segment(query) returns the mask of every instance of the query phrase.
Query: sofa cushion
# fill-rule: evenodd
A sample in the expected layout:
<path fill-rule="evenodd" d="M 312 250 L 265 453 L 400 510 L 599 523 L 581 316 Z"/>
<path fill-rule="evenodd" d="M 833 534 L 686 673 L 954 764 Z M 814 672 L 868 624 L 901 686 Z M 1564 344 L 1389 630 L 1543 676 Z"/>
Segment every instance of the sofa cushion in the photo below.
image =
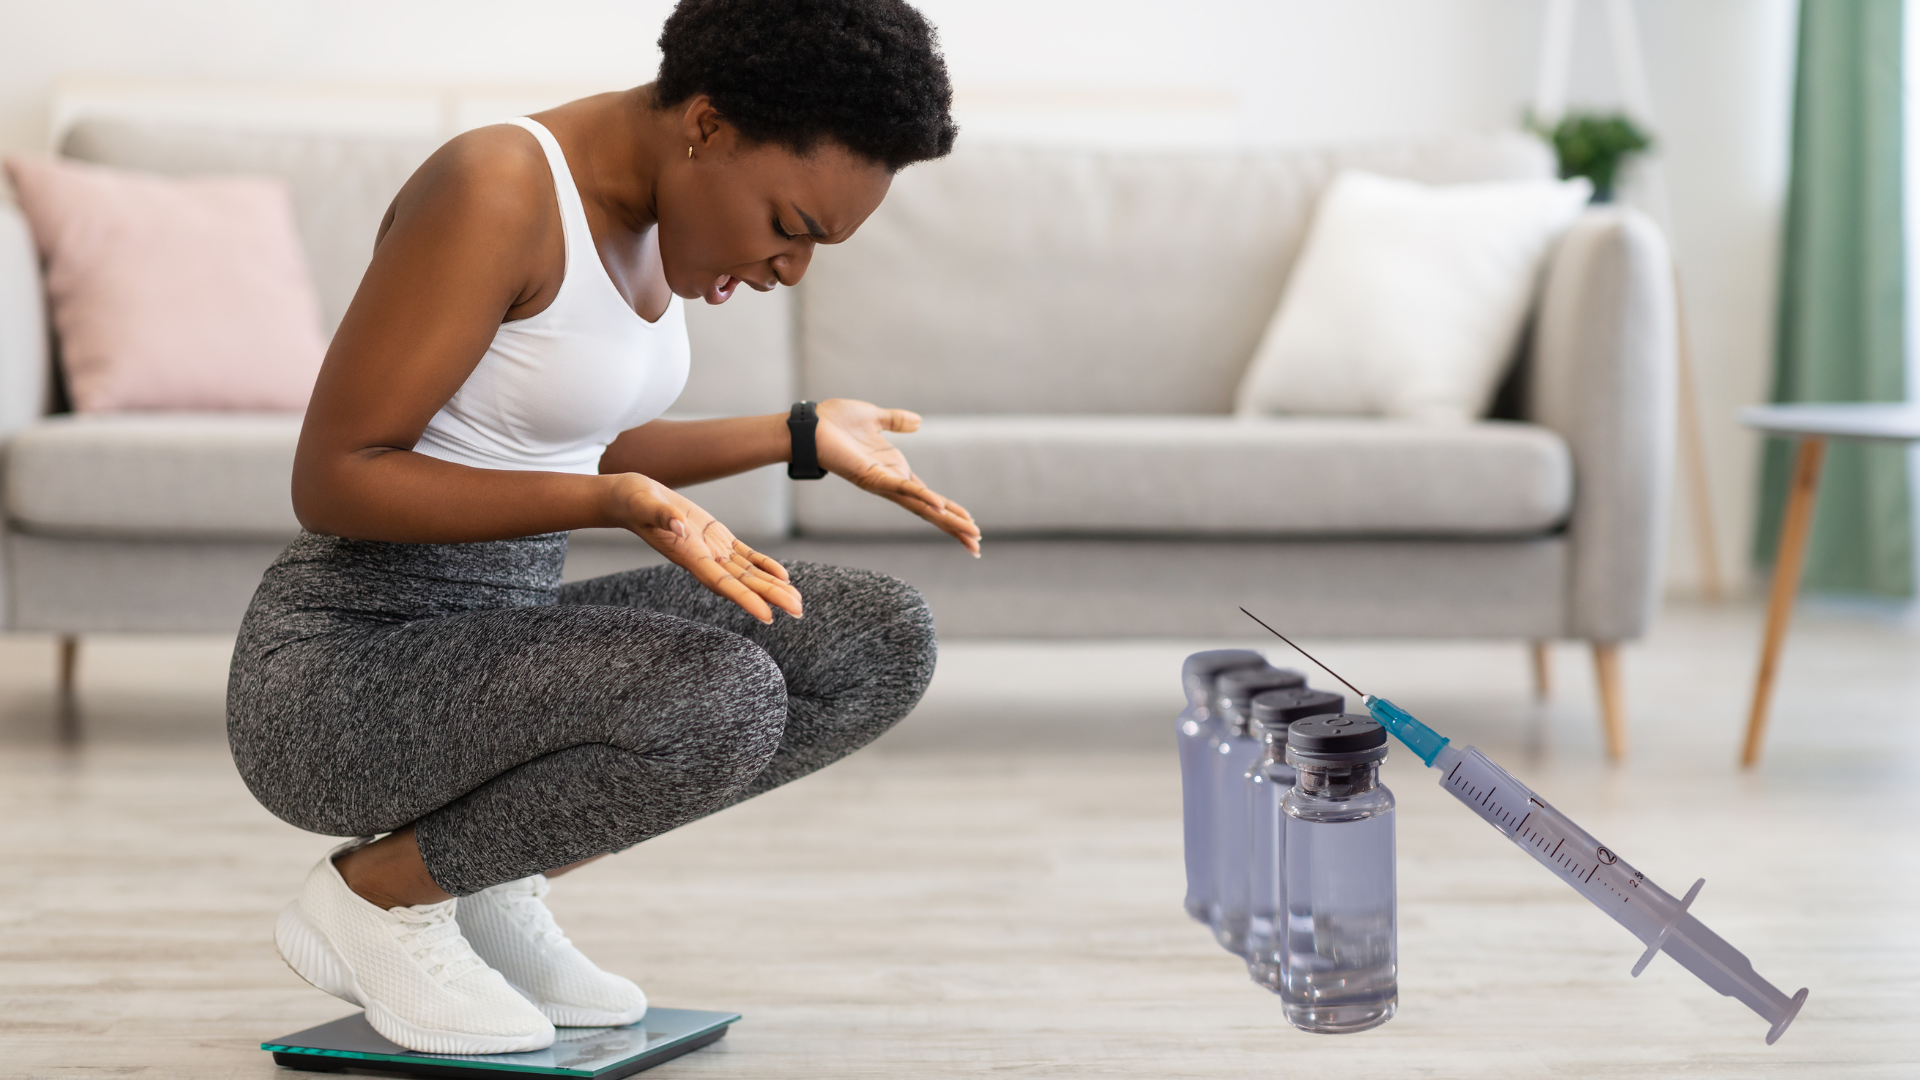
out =
<path fill-rule="evenodd" d="M 343 315 L 370 258 L 379 225 L 394 195 L 417 167 L 436 148 L 438 140 L 390 139 L 237 130 L 90 118 L 75 124 L 62 141 L 61 152 L 69 157 L 112 166 L 170 174 L 239 173 L 275 176 L 287 184 L 293 200 L 296 224 L 321 305 L 323 327 L 329 336 Z"/>
<path fill-rule="evenodd" d="M 1553 157 L 1537 138 L 1515 134 L 1418 140 L 1346 149 L 1164 153 L 961 145 L 951 157 L 902 170 L 886 199 L 851 242 L 818 252 L 800 288 L 801 391 L 814 400 L 844 394 L 931 414 L 1225 414 L 1281 293 L 1320 190 L 1344 167 L 1430 183 L 1549 178 Z"/>
<path fill-rule="evenodd" d="M 248 413 L 131 413 L 50 417 L 18 433 L 7 445 L 6 496 L 8 516 L 27 531 L 70 534 L 235 539 L 294 537 L 300 529 L 291 505 L 290 480 L 301 415 Z"/>
<path fill-rule="evenodd" d="M 989 554 L 996 536 L 1062 535 L 1253 536 L 1475 536 L 1540 534 L 1562 523 L 1571 503 L 1573 476 L 1567 447 L 1555 433 L 1539 426 L 1508 422 L 1438 425 L 1380 419 L 1018 416 L 928 417 L 919 433 L 897 437 L 918 475 L 939 492 L 965 505 L 982 525 Z M 796 523 L 802 536 L 884 536 L 932 533 L 932 526 L 837 479 L 795 486 Z"/>
<path fill-rule="evenodd" d="M 326 348 L 319 326 L 318 302 L 304 262 L 285 185 L 273 178 L 235 175 L 171 177 L 49 157 L 8 156 L 4 162 L 44 258 L 46 293 L 61 343 L 60 358 L 73 408 L 80 413 L 170 409 L 302 411 L 306 406 Z"/>
<path fill-rule="evenodd" d="M 1322 198 L 1298 263 L 1238 393 L 1236 412 L 1245 415 L 1383 416 L 1434 421 L 1468 421 L 1485 415 L 1505 369 L 1510 368 L 1547 250 L 1587 204 L 1592 188 L 1585 178 L 1434 186 L 1355 171 L 1337 177 Z"/>
<path fill-rule="evenodd" d="M 6 445 L 5 512 L 18 529 L 43 535 L 220 540 L 291 539 L 300 529 L 291 504 L 291 473 L 302 417 L 282 414 L 131 413 L 49 417 L 21 431 Z M 788 482 L 780 466 L 686 488 L 684 493 L 749 542 L 763 542 L 789 533 Z M 580 530 L 575 539 L 588 543 L 641 543 L 634 535 L 617 530 Z"/>

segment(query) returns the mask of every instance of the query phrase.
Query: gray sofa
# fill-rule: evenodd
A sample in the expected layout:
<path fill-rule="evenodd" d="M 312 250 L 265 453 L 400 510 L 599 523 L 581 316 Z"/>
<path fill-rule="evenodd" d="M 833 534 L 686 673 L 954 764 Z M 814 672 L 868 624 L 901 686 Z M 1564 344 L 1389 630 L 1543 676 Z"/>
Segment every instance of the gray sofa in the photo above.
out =
<path fill-rule="evenodd" d="M 696 360 L 678 415 L 780 411 L 796 397 L 856 396 L 923 412 L 925 429 L 900 441 L 924 479 L 972 510 L 986 529 L 985 559 L 975 561 L 923 523 L 836 480 L 794 485 L 770 469 L 688 491 L 737 532 L 780 557 L 868 565 L 912 581 L 929 599 L 944 637 L 1246 637 L 1243 604 L 1299 635 L 1581 640 L 1595 646 L 1611 750 L 1625 749 L 1615 646 L 1643 633 L 1655 605 L 1671 457 L 1673 304 L 1665 243 L 1646 219 L 1621 208 L 1587 211 L 1552 251 L 1528 334 L 1493 420 L 1453 427 L 1380 420 L 1233 419 L 1230 396 L 1278 299 L 1320 187 L 1345 165 L 1437 183 L 1547 175 L 1552 163 L 1534 141 L 1506 134 L 1324 151 L 1150 154 L 981 147 L 902 173 L 885 205 L 850 244 L 821 250 L 801 287 L 687 311 Z M 297 415 L 48 415 L 57 402 L 35 253 L 17 212 L 0 205 L 0 438 L 5 438 L 4 626 L 70 635 L 112 631 L 232 630 L 264 566 L 297 531 L 287 491 Z M 286 177 L 330 330 L 350 300 L 387 199 L 432 147 L 421 143 L 185 129 L 94 120 L 71 129 L 62 150 L 79 159 L 166 172 L 246 171 Z M 653 561 L 632 536 L 576 533 L 567 569 L 576 578 Z"/>

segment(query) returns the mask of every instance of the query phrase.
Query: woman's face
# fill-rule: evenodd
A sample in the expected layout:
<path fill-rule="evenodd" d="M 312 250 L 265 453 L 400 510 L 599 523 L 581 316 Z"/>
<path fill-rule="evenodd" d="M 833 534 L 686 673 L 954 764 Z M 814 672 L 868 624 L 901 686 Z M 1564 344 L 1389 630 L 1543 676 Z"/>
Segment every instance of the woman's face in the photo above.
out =
<path fill-rule="evenodd" d="M 728 123 L 703 130 L 692 157 L 670 157 L 655 188 L 659 248 L 666 279 L 673 293 L 685 298 L 704 297 L 709 304 L 723 304 L 741 282 L 759 291 L 800 282 L 816 244 L 847 240 L 881 203 L 891 183 L 891 172 L 833 142 L 822 142 L 806 157 L 774 144 L 746 145 Z"/>

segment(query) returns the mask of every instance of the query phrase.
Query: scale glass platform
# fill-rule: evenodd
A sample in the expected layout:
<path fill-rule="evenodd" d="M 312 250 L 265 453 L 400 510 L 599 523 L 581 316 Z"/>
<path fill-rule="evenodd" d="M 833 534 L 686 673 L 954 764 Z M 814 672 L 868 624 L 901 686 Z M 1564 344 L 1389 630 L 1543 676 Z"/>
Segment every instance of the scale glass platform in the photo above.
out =
<path fill-rule="evenodd" d="M 651 1007 L 640 1022 L 620 1028 L 558 1028 L 559 1038 L 548 1049 L 514 1054 L 482 1055 L 442 1055 L 409 1051 L 380 1036 L 359 1013 L 260 1045 L 280 1066 L 309 1071 L 335 1072 L 351 1069 L 418 1077 L 502 1080 L 514 1076 L 573 1077 L 611 1080 L 644 1070 L 718 1041 L 740 1017 L 737 1013 Z"/>

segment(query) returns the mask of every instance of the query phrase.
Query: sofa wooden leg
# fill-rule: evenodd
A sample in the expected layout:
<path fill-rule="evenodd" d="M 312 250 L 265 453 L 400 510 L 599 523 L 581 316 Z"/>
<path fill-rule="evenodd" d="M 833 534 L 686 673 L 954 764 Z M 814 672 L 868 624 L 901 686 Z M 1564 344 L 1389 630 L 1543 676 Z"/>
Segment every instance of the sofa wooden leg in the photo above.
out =
<path fill-rule="evenodd" d="M 1552 688 L 1551 643 L 1546 641 L 1533 641 L 1531 645 L 1531 656 L 1535 698 L 1544 701 L 1550 697 Z"/>
<path fill-rule="evenodd" d="M 1615 762 L 1623 761 L 1628 749 L 1628 733 L 1626 724 L 1624 694 L 1620 669 L 1618 644 L 1594 642 L 1593 651 L 1604 733 L 1609 759 Z"/>
<path fill-rule="evenodd" d="M 79 637 L 68 633 L 58 639 L 57 656 L 56 724 L 58 736 L 61 742 L 70 744 L 77 743 L 80 737 L 80 724 L 76 688 L 76 681 L 79 650 Z"/>

